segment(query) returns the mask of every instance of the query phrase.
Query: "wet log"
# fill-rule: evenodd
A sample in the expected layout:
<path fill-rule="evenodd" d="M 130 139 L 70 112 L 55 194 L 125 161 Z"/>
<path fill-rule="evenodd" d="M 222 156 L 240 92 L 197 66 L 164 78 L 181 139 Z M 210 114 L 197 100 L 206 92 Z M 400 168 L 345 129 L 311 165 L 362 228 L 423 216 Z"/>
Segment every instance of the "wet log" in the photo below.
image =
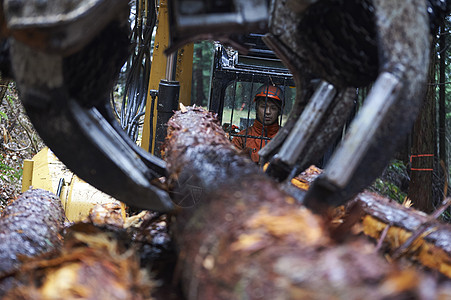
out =
<path fill-rule="evenodd" d="M 88 223 L 79 223 L 68 228 L 63 247 L 57 254 L 50 257 L 42 257 L 30 260 L 19 269 L 14 275 L 20 285 L 8 291 L 2 299 L 7 300 L 22 299 L 26 300 L 43 299 L 100 299 L 123 300 L 138 300 L 151 299 L 151 291 L 155 284 L 144 270 L 140 269 L 139 254 L 125 246 L 125 242 L 130 241 L 124 232 L 111 230 Z"/>
<path fill-rule="evenodd" d="M 64 214 L 60 199 L 50 192 L 40 189 L 30 189 L 23 194 L 5 208 L 0 217 L 0 297 L 9 289 L 15 285 L 16 281 L 8 275 L 21 267 L 23 258 L 36 256 L 59 249 L 62 244 L 60 232 L 63 227 L 64 219 Z"/>
<path fill-rule="evenodd" d="M 442 222 L 438 220 L 433 216 L 413 208 L 402 205 L 394 201 L 371 192 L 366 191 L 357 195 L 347 206 L 348 211 L 356 207 L 361 209 L 362 220 L 361 221 L 363 233 L 368 236 L 376 240 L 380 246 L 384 246 L 386 252 L 394 259 L 399 258 L 403 256 L 415 261 L 429 268 L 434 269 L 451 278 L 451 224 Z M 311 165 L 311 167 L 291 181 L 296 186 L 300 189 L 307 190 L 312 181 L 323 171 Z"/>
<path fill-rule="evenodd" d="M 83 223 L 74 224 L 64 230 L 64 243 L 59 250 L 33 257 L 24 258 L 23 264 L 10 273 L 10 278 L 14 278 L 15 285 L 7 291 L 3 291 L 2 299 L 9 300 L 21 299 L 25 300 L 48 299 L 107 299 L 136 300 L 153 299 L 152 294 L 157 281 L 152 279 L 148 269 L 143 267 L 143 255 L 147 256 L 145 250 L 149 247 L 156 247 L 154 240 L 155 236 L 148 227 L 152 225 L 152 214 L 144 212 L 138 217 L 142 221 L 128 222 L 128 229 L 123 228 L 123 221 L 120 215 L 121 208 L 111 205 L 98 205 L 91 211 L 90 218 Z M 158 229 L 159 234 L 165 232 L 165 228 Z M 161 227 L 162 219 L 155 220 Z M 153 259 L 158 254 L 153 253 Z"/>
<path fill-rule="evenodd" d="M 430 268 L 438 270 L 443 274 L 451 278 L 451 224 L 440 222 L 431 216 L 412 208 L 408 208 L 388 199 L 373 193 L 366 192 L 359 195 L 352 201 L 362 207 L 365 214 L 363 221 L 363 229 L 365 234 L 377 240 L 386 243 L 394 257 L 396 258 L 402 255 L 417 261 Z"/>
<path fill-rule="evenodd" d="M 360 238 L 345 244 L 336 244 L 329 236 L 322 219 L 296 204 L 292 197 L 281 190 L 279 186 L 264 175 L 251 161 L 237 153 L 211 114 L 199 108 L 186 108 L 175 114 L 168 124 L 168 135 L 164 149 L 165 158 L 169 169 L 169 182 L 173 189 L 174 198 L 181 208 L 175 223 L 175 241 L 179 250 L 178 272 L 187 299 L 364 299 L 396 299 L 400 297 L 421 298 L 425 293 L 432 298 L 444 292 L 439 284 L 427 286 L 424 282 L 430 282 L 430 275 L 411 269 L 401 270 L 378 255 L 375 246 Z"/>

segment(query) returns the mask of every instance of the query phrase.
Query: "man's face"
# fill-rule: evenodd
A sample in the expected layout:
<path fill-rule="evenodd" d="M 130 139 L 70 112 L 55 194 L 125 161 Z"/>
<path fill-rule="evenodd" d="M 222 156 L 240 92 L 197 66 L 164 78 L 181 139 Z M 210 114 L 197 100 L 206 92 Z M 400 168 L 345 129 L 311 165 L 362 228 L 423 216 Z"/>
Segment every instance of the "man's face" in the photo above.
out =
<path fill-rule="evenodd" d="M 269 98 L 267 100 L 265 105 L 265 98 L 257 100 L 257 119 L 264 125 L 271 125 L 275 123 L 277 121 L 279 113 L 279 109 L 277 105 Z"/>

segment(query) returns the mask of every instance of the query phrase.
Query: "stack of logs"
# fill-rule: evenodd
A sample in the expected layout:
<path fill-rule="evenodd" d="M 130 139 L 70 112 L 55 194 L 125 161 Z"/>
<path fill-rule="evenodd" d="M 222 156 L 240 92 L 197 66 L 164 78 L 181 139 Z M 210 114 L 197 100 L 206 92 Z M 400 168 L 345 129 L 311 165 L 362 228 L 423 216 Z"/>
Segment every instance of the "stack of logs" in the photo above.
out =
<path fill-rule="evenodd" d="M 262 171 L 247 158 L 235 150 L 213 115 L 200 108 L 184 108 L 175 114 L 168 124 L 168 136 L 164 146 L 164 154 L 169 170 L 167 185 L 178 208 L 173 217 L 144 212 L 125 221 L 120 219 L 120 211 L 116 216 L 97 211 L 89 222 L 72 225 L 64 230 L 64 244 L 62 240 L 63 216 L 58 199 L 45 191 L 28 191 L 3 212 L 0 223 L 0 291 L 5 299 L 149 299 L 153 297 L 164 299 L 323 299 L 434 299 L 451 297 L 451 245 L 451 226 L 371 193 L 362 193 L 344 209 L 337 209 L 334 216 L 316 216 L 298 203 L 293 195 L 264 175 Z M 172 253 L 168 248 L 156 246 L 168 236 L 158 234 L 169 232 L 165 224 L 170 220 L 174 220 L 170 227 L 177 257 L 177 265 L 170 273 L 170 279 L 163 282 L 175 289 L 180 282 L 184 295 L 164 291 L 149 279 L 147 262 L 143 262 L 143 254 L 154 248 L 152 265 L 156 264 L 155 253 L 161 251 Z M 309 181 L 321 171 L 312 167 L 293 182 L 302 189 L 308 188 Z M 124 230 L 125 224 L 136 222 L 138 230 Z M 40 223 L 36 225 L 17 227 L 32 220 Z M 381 252 L 392 248 L 385 256 Z M 22 207 L 14 212 L 13 206 Z"/>
<path fill-rule="evenodd" d="M 60 199 L 51 193 L 40 189 L 27 191 L 5 208 L 0 219 L 0 298 L 5 300 L 26 299 L 131 299 L 150 299 L 151 291 L 155 284 L 141 267 L 138 253 L 126 245 L 130 240 L 125 231 L 117 226 L 117 214 L 113 209 L 105 215 L 104 220 L 111 224 L 102 222 L 99 227 L 94 225 L 100 221 L 98 211 L 93 214 L 90 222 L 75 224 L 64 229 L 64 214 Z"/>
<path fill-rule="evenodd" d="M 341 220 L 335 219 L 331 222 L 312 213 L 296 203 L 295 199 L 267 177 L 245 157 L 238 154 L 211 114 L 199 108 L 187 108 L 177 112 L 168 124 L 168 136 L 165 149 L 165 158 L 168 163 L 171 185 L 174 189 L 174 200 L 182 205 L 197 203 L 194 207 L 181 209 L 177 217 L 175 237 L 179 252 L 179 267 L 185 294 L 190 299 L 401 299 L 435 299 L 440 296 L 451 297 L 451 289 L 445 284 L 439 284 L 433 279 L 434 275 L 400 263 L 389 263 L 378 251 L 377 247 L 367 239 L 355 235 L 355 226 L 350 226 L 363 215 L 373 215 L 364 218 L 368 234 L 378 239 L 388 224 L 387 241 L 394 247 L 400 247 L 421 224 L 426 222 L 431 226 L 415 242 L 415 246 L 409 248 L 417 258 L 426 257 L 423 261 L 436 261 L 426 266 L 435 267 L 449 277 L 451 227 L 431 220 L 426 216 L 387 202 L 372 194 L 361 194 L 350 207 L 350 216 L 339 226 L 333 225 Z M 188 202 L 187 195 L 192 195 Z"/>

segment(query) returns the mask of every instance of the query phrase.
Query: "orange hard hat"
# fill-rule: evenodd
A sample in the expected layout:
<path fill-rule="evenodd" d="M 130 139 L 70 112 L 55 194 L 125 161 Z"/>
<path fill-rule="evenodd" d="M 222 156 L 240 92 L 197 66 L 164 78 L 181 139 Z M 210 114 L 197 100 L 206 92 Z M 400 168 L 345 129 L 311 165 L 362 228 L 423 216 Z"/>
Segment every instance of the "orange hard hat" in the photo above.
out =
<path fill-rule="evenodd" d="M 255 102 L 257 97 L 266 97 L 283 102 L 283 94 L 282 90 L 278 87 L 270 85 L 263 85 L 258 88 L 254 98 Z"/>

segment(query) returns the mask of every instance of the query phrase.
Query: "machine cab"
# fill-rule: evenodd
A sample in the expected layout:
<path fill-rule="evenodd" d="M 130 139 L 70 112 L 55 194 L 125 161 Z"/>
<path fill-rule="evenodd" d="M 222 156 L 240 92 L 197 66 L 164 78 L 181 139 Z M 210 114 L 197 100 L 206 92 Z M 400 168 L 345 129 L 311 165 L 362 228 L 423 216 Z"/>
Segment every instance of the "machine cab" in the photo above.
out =
<path fill-rule="evenodd" d="M 208 110 L 217 114 L 225 131 L 229 134 L 230 139 L 241 138 L 248 144 L 248 140 L 261 140 L 262 144 L 266 144 L 271 138 L 266 136 L 262 133 L 257 136 L 245 131 L 245 129 L 253 125 L 256 115 L 254 97 L 258 89 L 263 85 L 277 86 L 284 93 L 278 122 L 281 127 L 286 120 L 294 102 L 296 90 L 294 86 L 293 76 L 276 56 L 264 43 L 261 38 L 262 34 L 251 34 L 240 37 L 249 50 L 247 54 L 241 54 L 216 42 L 212 69 L 211 88 L 208 104 Z"/>

